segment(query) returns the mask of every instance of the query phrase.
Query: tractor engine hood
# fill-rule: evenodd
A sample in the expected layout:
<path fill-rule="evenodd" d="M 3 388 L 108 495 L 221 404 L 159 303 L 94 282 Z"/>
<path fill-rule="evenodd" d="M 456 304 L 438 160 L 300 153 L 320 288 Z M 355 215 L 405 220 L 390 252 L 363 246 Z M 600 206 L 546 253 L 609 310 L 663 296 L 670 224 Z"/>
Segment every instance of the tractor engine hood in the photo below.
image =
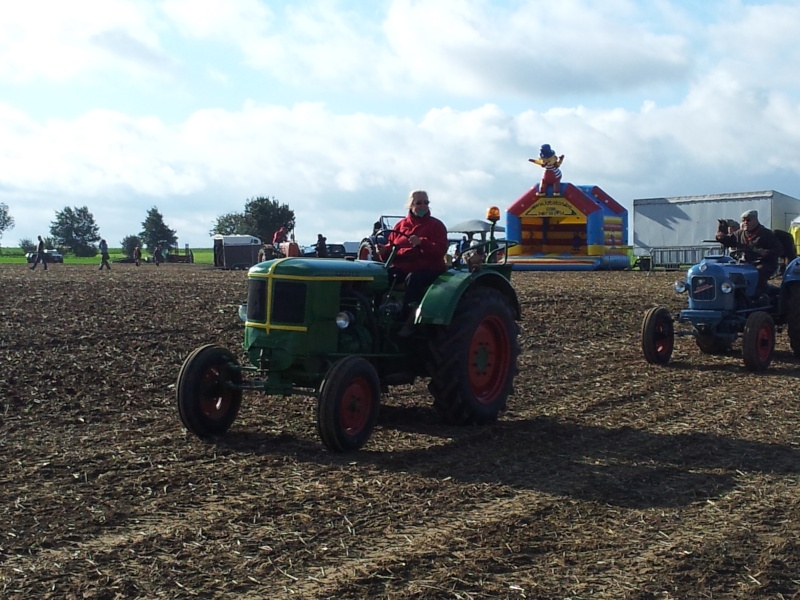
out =
<path fill-rule="evenodd" d="M 388 275 L 384 264 L 370 261 L 356 261 L 348 260 L 291 257 L 272 260 L 260 263 L 250 268 L 248 272 L 248 278 L 272 278 L 317 281 L 333 280 L 338 281 L 358 281 L 369 282 L 368 287 L 378 290 L 382 290 L 388 287 Z"/>

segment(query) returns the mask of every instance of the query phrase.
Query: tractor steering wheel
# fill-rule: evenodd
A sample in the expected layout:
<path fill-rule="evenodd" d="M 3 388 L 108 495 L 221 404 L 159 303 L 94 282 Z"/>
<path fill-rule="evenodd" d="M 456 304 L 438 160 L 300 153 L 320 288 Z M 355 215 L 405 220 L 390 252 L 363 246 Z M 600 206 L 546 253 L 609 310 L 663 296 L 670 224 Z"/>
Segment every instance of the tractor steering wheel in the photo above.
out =
<path fill-rule="evenodd" d="M 730 256 L 739 263 L 750 263 L 758 259 L 759 255 L 754 251 L 748 248 L 744 247 L 734 249 L 730 251 Z"/>
<path fill-rule="evenodd" d="M 373 237 L 377 238 L 385 233 L 388 240 L 389 234 L 398 234 L 408 239 L 412 236 L 400 230 L 392 229 L 381 229 L 373 233 Z M 388 269 L 396 253 L 396 248 L 395 244 L 389 244 L 390 248 L 390 252 L 385 261 L 383 261 Z M 380 254 L 376 247 L 376 254 L 380 261 Z"/>

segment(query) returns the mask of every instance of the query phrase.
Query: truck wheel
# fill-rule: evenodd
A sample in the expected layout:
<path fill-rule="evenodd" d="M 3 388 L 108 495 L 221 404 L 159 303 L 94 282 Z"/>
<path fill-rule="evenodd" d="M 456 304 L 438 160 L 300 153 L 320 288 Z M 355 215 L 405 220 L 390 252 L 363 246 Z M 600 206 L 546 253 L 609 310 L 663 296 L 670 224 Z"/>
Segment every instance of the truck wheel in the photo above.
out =
<path fill-rule="evenodd" d="M 775 326 L 772 318 L 767 312 L 757 311 L 750 314 L 747 319 L 742 337 L 742 351 L 745 368 L 751 371 L 763 371 L 767 369 L 772 359 L 775 341 Z"/>
<path fill-rule="evenodd" d="M 508 301 L 502 293 L 491 288 L 479 287 L 465 293 L 459 302 L 450 324 L 439 329 L 431 343 L 432 363 L 429 367 L 431 378 L 428 388 L 434 399 L 434 408 L 445 421 L 452 424 L 481 424 L 493 422 L 505 408 L 508 396 L 513 390 L 513 382 L 517 372 L 517 359 L 520 351 L 517 338 L 519 329 Z"/>
<path fill-rule="evenodd" d="M 787 323 L 787 331 L 791 347 L 795 357 L 800 357 L 800 285 L 794 283 L 789 291 L 789 296 L 787 313 L 786 317 Z"/>
<path fill-rule="evenodd" d="M 207 345 L 196 349 L 185 360 L 179 373 L 176 387 L 177 405 L 181 421 L 189 431 L 202 438 L 207 438 L 225 433 L 234 421 L 241 405 L 242 390 L 231 386 L 241 384 L 242 378 L 236 359 L 228 350 L 214 345 Z"/>
<path fill-rule="evenodd" d="M 374 244 L 370 239 L 366 238 L 361 243 L 359 247 L 357 256 L 358 260 L 371 261 L 378 261 L 379 259 L 378 253 Z"/>
<path fill-rule="evenodd" d="M 333 452 L 345 452 L 359 449 L 367 442 L 377 422 L 380 402 L 380 382 L 375 368 L 364 358 L 357 356 L 348 356 L 335 363 L 328 371 L 320 389 L 317 414 L 318 433 L 325 446 Z"/>
<path fill-rule="evenodd" d="M 644 317 L 641 332 L 643 355 L 649 364 L 667 364 L 671 357 L 674 346 L 674 336 L 673 319 L 666 307 L 658 306 L 648 310 Z"/>
<path fill-rule="evenodd" d="M 725 354 L 731 349 L 731 344 L 725 339 L 713 334 L 701 333 L 695 337 L 696 344 L 702 353 L 709 354 Z"/>

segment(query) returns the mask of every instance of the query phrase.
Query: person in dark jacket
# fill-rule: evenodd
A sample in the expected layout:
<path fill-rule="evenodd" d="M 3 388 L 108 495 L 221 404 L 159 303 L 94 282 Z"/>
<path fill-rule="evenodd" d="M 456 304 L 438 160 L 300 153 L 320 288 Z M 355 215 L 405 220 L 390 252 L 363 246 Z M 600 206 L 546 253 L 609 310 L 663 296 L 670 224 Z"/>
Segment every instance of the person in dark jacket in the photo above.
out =
<path fill-rule="evenodd" d="M 318 234 L 317 242 L 315 246 L 315 253 L 317 258 L 328 258 L 327 242 L 327 238 L 321 234 Z"/>
<path fill-rule="evenodd" d="M 782 246 L 771 230 L 759 223 L 757 210 L 749 210 L 742 214 L 740 229 L 728 234 L 728 228 L 723 232 L 721 224 L 715 238 L 725 246 L 741 253 L 741 260 L 755 266 L 759 275 L 757 294 L 764 294 L 767 290 L 768 280 L 775 274 L 778 268 L 778 261 L 783 253 Z"/>
<path fill-rule="evenodd" d="M 100 239 L 99 250 L 101 254 L 101 262 L 98 270 L 102 270 L 104 267 L 108 270 L 111 270 L 109 259 L 109 254 L 108 247 L 107 243 L 105 239 Z"/>
<path fill-rule="evenodd" d="M 45 257 L 45 245 L 42 237 L 39 234 L 38 238 L 38 242 L 36 254 L 36 257 L 33 264 L 30 268 L 31 270 L 35 270 L 36 266 L 41 262 L 44 270 L 47 270 L 47 265 Z"/>
<path fill-rule="evenodd" d="M 408 204 L 408 215 L 394 226 L 394 231 L 389 235 L 388 244 L 380 248 L 381 257 L 385 260 L 394 245 L 396 251 L 388 272 L 392 281 L 405 281 L 405 289 L 402 315 L 407 322 L 398 334 L 404 337 L 413 334 L 413 309 L 419 304 L 428 288 L 447 268 L 445 257 L 448 249 L 447 230 L 442 222 L 431 215 L 428 194 L 422 190 L 416 190 L 410 193 Z"/>

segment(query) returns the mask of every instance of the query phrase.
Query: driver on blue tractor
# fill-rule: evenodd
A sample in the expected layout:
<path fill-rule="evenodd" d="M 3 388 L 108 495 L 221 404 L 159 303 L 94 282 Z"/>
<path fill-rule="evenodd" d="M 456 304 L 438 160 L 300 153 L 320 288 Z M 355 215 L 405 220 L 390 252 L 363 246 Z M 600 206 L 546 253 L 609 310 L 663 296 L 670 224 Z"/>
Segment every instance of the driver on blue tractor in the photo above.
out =
<path fill-rule="evenodd" d="M 388 272 L 391 282 L 404 282 L 405 286 L 402 315 L 406 322 L 398 334 L 402 337 L 407 337 L 413 333 L 414 310 L 422 299 L 429 286 L 447 269 L 445 258 L 448 248 L 447 230 L 444 224 L 430 214 L 428 193 L 422 190 L 415 190 L 409 195 L 407 216 L 394 226 L 395 231 L 389 234 L 388 244 L 379 248 L 382 259 L 387 260 L 392 246 L 397 248 Z"/>
<path fill-rule="evenodd" d="M 783 253 L 782 246 L 772 231 L 759 223 L 757 210 L 749 210 L 742 214 L 740 228 L 730 234 L 726 223 L 724 230 L 721 221 L 715 239 L 724 245 L 740 253 L 741 260 L 753 265 L 757 269 L 759 277 L 756 295 L 760 295 L 766 293 L 768 289 L 768 281 L 776 272 L 778 268 L 778 262 Z"/>

